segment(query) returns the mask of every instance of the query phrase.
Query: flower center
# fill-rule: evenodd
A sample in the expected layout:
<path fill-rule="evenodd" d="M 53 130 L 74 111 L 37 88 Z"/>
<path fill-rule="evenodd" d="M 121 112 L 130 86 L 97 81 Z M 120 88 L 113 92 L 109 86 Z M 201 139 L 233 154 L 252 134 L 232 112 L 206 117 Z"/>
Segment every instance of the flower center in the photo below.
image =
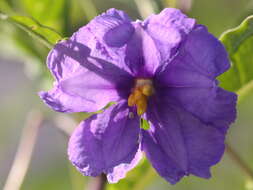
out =
<path fill-rule="evenodd" d="M 133 107 L 131 106 L 136 106 L 137 110 L 137 113 L 139 116 L 146 112 L 147 108 L 147 105 L 148 97 L 152 96 L 154 94 L 154 90 L 153 83 L 151 79 L 136 79 L 135 83 L 135 87 L 133 88 L 131 93 L 128 98 L 128 106 Z"/>

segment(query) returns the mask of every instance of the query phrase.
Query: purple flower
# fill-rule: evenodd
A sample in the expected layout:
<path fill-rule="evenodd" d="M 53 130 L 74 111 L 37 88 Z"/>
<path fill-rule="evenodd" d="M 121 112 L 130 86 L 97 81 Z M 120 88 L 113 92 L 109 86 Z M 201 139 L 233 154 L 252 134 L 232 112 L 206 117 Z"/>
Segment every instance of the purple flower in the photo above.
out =
<path fill-rule="evenodd" d="M 169 8 L 164 10 L 160 14 L 151 16 L 144 21 L 132 21 L 124 12 L 112 9 L 94 19 L 88 24 L 80 29 L 70 38 L 57 44 L 49 54 L 47 62 L 48 66 L 55 78 L 54 88 L 48 92 L 41 92 L 40 95 L 44 102 L 57 111 L 70 113 L 75 112 L 93 112 L 103 108 L 110 102 L 117 102 L 101 113 L 95 115 L 80 123 L 70 138 L 68 151 L 69 159 L 83 175 L 96 176 L 105 173 L 109 181 L 113 183 L 124 177 L 128 171 L 135 167 L 144 152 L 158 174 L 174 185 L 184 176 L 191 174 L 205 178 L 210 178 L 210 167 L 220 161 L 224 151 L 224 140 L 226 132 L 229 126 L 236 118 L 236 95 L 219 88 L 216 77 L 226 71 L 230 66 L 227 54 L 222 44 L 201 25 L 196 24 L 195 20 L 187 17 L 178 10 Z M 140 128 L 140 118 L 144 118 L 149 122 L 150 128 L 146 130 Z"/>

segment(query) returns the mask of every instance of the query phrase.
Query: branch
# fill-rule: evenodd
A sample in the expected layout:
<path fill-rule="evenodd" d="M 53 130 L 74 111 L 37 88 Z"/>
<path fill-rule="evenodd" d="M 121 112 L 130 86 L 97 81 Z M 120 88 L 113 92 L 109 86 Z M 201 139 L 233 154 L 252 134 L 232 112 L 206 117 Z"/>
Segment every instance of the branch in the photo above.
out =
<path fill-rule="evenodd" d="M 38 134 L 38 130 L 42 123 L 43 119 L 43 117 L 41 113 L 37 111 L 31 111 L 28 115 L 27 117 L 25 126 L 22 132 L 22 134 L 18 147 L 15 157 L 15 158 L 8 176 L 4 187 L 3 190 L 19 190 L 22 184 L 28 169 L 31 159 L 35 143 L 36 143 L 37 136 Z"/>
<path fill-rule="evenodd" d="M 106 185 L 107 183 L 107 179 L 105 174 L 100 174 L 102 175 L 92 178 L 90 178 L 90 180 L 86 188 L 84 189 L 91 190 L 105 190 Z"/>
<path fill-rule="evenodd" d="M 227 142 L 226 147 L 226 151 L 227 153 L 231 158 L 242 170 L 242 172 L 243 170 L 245 174 L 252 179 L 253 179 L 253 172 L 252 170 L 247 164 L 239 155 Z"/>

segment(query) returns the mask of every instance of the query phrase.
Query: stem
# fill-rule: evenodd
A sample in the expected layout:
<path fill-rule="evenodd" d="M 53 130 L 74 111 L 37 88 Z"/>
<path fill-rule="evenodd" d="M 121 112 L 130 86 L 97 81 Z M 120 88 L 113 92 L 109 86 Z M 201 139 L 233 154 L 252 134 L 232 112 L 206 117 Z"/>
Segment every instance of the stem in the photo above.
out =
<path fill-rule="evenodd" d="M 106 175 L 104 174 L 100 174 L 102 175 L 92 178 L 90 178 L 90 180 L 87 186 L 88 187 L 84 189 L 91 190 L 105 190 L 105 189 L 107 182 Z"/>
<path fill-rule="evenodd" d="M 236 164 L 240 167 L 242 171 L 244 171 L 245 174 L 253 180 L 253 171 L 247 164 L 239 155 L 229 144 L 226 144 L 226 151 L 227 153 Z"/>
<path fill-rule="evenodd" d="M 78 123 L 75 120 L 70 117 L 66 116 L 63 116 L 59 115 L 54 118 L 54 123 L 57 129 L 67 137 L 71 136 L 71 135 L 74 130 L 77 125 L 78 127 Z"/>
<path fill-rule="evenodd" d="M 31 111 L 28 115 L 27 117 L 26 124 L 22 132 L 22 134 L 16 155 L 10 171 L 6 181 L 6 183 L 3 189 L 6 190 L 19 190 L 22 184 L 28 169 L 31 159 L 33 151 L 36 141 L 38 133 L 39 127 L 41 126 L 43 119 L 43 117 L 41 113 L 36 111 Z"/>

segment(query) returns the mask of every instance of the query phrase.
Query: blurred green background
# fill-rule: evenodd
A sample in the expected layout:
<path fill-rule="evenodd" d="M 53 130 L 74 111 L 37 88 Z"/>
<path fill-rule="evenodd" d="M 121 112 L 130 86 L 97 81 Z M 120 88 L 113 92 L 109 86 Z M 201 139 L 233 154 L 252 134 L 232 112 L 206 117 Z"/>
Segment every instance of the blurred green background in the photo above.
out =
<path fill-rule="evenodd" d="M 45 120 L 39 130 L 38 137 L 29 167 L 22 186 L 21 190 L 75 190 L 84 189 L 89 179 L 80 175 L 71 165 L 67 158 L 66 150 L 68 138 L 57 129 L 55 119 L 65 117 L 65 115 L 53 112 L 43 104 L 37 95 L 37 91 L 49 89 L 52 79 L 45 65 L 46 56 L 49 49 L 30 36 L 25 32 L 12 24 L 0 19 L 0 119 L 0 190 L 4 186 L 16 152 L 27 115 L 33 108 L 45 113 Z M 211 33 L 219 37 L 223 31 L 236 26 L 248 15 L 253 14 L 253 0 L 247 0 L 154 0 L 0 0 L 0 12 L 12 15 L 30 16 L 46 26 L 53 28 L 64 37 L 68 37 L 80 27 L 84 25 L 95 16 L 112 7 L 123 10 L 129 14 L 133 20 L 143 18 L 153 12 L 159 13 L 164 7 L 175 7 L 180 8 L 190 16 L 197 19 L 198 23 L 206 25 Z M 192 176 L 185 178 L 176 185 L 172 186 L 157 175 L 145 160 L 124 179 L 119 184 L 106 186 L 110 190 L 123 190 L 127 189 L 140 190 L 213 190 L 253 190 L 253 182 L 249 180 L 235 163 L 225 154 L 221 162 L 212 169 L 213 177 L 209 181 Z M 240 154 L 253 169 L 253 148 L 252 127 L 253 119 L 252 115 L 253 97 L 248 97 L 238 108 L 238 119 L 229 132 L 227 140 Z"/>

